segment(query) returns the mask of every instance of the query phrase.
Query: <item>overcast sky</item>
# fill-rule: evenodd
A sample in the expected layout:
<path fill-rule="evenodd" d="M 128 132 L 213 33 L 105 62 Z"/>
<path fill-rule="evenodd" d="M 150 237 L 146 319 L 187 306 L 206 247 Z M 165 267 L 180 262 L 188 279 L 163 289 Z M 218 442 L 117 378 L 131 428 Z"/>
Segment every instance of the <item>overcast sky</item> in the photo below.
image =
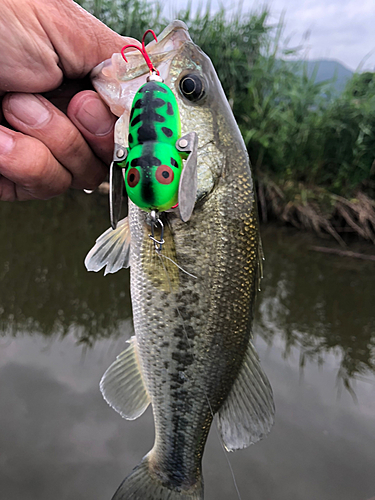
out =
<path fill-rule="evenodd" d="M 291 45 L 297 45 L 301 40 L 305 32 L 309 32 L 309 36 L 305 44 L 308 49 L 309 59 L 326 58 L 338 60 L 354 71 L 365 58 L 364 68 L 375 71 L 375 0 L 271 0 L 267 2 L 262 2 L 258 0 L 243 0 L 243 9 L 250 10 L 258 9 L 266 3 L 270 7 L 272 21 L 277 21 L 285 10 L 285 35 L 292 35 Z M 187 4 L 187 0 L 169 0 L 169 4 L 175 7 L 182 7 Z M 224 4 L 236 5 L 239 1 L 223 0 Z M 211 0 L 212 7 L 219 6 L 219 0 Z M 200 0 L 192 0 L 193 6 L 199 5 Z M 366 57 L 371 53 L 370 57 Z"/>

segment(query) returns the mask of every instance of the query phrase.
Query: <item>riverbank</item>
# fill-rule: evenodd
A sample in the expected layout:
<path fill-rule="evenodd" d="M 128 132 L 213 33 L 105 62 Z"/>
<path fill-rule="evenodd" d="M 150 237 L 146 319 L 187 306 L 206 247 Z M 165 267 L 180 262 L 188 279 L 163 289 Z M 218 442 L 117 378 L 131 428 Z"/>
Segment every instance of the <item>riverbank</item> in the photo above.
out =
<path fill-rule="evenodd" d="M 290 181 L 284 181 L 277 183 L 268 178 L 260 177 L 257 181 L 257 189 L 260 219 L 263 223 L 272 220 L 277 220 L 301 230 L 314 231 L 318 236 L 325 237 L 329 235 L 344 247 L 351 241 L 358 238 L 375 244 L 375 201 L 359 190 L 354 197 L 349 199 L 329 192 L 321 187 L 307 187 L 303 184 Z"/>

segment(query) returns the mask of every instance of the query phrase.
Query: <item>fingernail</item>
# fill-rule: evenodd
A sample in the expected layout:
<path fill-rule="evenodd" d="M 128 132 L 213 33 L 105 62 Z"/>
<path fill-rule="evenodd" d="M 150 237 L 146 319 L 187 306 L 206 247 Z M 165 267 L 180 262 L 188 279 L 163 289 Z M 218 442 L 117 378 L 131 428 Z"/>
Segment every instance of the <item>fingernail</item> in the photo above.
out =
<path fill-rule="evenodd" d="M 114 125 L 114 121 L 113 116 L 102 102 L 96 98 L 86 99 L 75 115 L 77 119 L 87 131 L 97 136 L 104 136 L 111 132 Z"/>
<path fill-rule="evenodd" d="M 0 131 L 0 154 L 6 154 L 10 152 L 12 150 L 14 143 L 13 137 L 5 132 L 1 130 Z"/>
<path fill-rule="evenodd" d="M 10 97 L 7 104 L 8 110 L 19 120 L 30 127 L 39 128 L 47 123 L 50 119 L 51 115 L 49 110 L 42 102 L 42 101 L 35 96 L 30 94 L 15 94 Z"/>

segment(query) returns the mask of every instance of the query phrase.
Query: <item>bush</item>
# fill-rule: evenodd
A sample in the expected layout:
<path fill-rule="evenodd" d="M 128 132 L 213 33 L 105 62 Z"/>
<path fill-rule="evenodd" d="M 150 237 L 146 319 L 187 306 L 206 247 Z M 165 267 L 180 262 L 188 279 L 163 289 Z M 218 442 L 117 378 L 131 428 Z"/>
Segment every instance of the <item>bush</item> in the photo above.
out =
<path fill-rule="evenodd" d="M 351 197 L 360 189 L 373 197 L 375 193 L 375 79 L 373 73 L 357 74 L 347 85 L 340 97 L 334 92 L 333 81 L 315 84 L 315 74 L 308 76 L 307 67 L 302 63 L 295 63 L 285 60 L 285 56 L 297 55 L 302 48 L 291 50 L 281 42 L 283 27 L 282 19 L 276 26 L 271 26 L 269 12 L 265 7 L 258 12 L 246 13 L 239 11 L 230 14 L 224 9 L 212 14 L 209 5 L 194 13 L 190 6 L 174 15 L 188 25 L 192 38 L 209 56 L 215 66 L 244 137 L 256 175 L 272 179 L 277 182 L 290 181 L 297 185 L 319 186 L 331 193 Z M 162 16 L 161 3 L 142 0 L 82 0 L 78 2 L 119 33 L 138 38 L 150 27 L 159 33 L 171 20 Z"/>

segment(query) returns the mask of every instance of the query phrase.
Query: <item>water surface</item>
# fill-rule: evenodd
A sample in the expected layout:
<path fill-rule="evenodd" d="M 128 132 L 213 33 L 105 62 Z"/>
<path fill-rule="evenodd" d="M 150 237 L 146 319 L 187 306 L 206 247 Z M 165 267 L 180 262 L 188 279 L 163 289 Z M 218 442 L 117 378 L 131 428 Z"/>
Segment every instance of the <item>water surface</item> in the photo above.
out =
<path fill-rule="evenodd" d="M 132 331 L 128 270 L 106 277 L 85 271 L 82 261 L 98 235 L 108 226 L 107 200 L 99 195 L 70 194 L 51 201 L 0 205 L 0 499 L 13 500 L 109 500 L 124 477 L 153 445 L 153 424 L 150 410 L 135 422 L 126 422 L 103 401 L 98 388 L 100 377 L 123 348 Z M 311 252 L 308 247 L 316 242 L 310 236 L 269 226 L 263 229 L 266 266 L 254 324 L 255 343 L 274 390 L 277 412 L 275 427 L 267 439 L 248 449 L 228 454 L 243 500 L 368 500 L 375 496 L 375 278 L 375 264 Z M 213 427 L 204 458 L 205 498 L 209 500 L 237 499 L 227 460 Z"/>

